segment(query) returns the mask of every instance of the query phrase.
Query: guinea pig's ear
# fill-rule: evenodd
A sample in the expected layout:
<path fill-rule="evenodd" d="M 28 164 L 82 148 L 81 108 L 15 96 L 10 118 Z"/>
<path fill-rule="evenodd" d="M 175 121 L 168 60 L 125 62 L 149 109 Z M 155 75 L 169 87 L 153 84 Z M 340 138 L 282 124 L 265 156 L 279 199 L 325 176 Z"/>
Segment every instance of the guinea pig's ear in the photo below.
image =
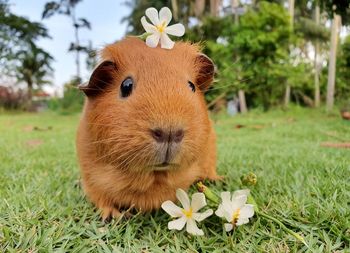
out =
<path fill-rule="evenodd" d="M 106 87 L 107 87 L 112 84 L 115 74 L 117 70 L 117 67 L 115 63 L 111 61 L 104 61 L 96 67 L 91 76 L 87 85 L 80 85 L 79 88 L 81 90 L 89 97 L 94 97 L 98 95 L 104 91 Z"/>
<path fill-rule="evenodd" d="M 205 91 L 208 89 L 214 78 L 215 70 L 215 66 L 213 62 L 209 57 L 204 54 L 199 54 L 196 59 L 195 62 L 196 67 L 197 65 L 197 73 L 196 82 L 195 82 L 199 88 L 203 91 Z"/>

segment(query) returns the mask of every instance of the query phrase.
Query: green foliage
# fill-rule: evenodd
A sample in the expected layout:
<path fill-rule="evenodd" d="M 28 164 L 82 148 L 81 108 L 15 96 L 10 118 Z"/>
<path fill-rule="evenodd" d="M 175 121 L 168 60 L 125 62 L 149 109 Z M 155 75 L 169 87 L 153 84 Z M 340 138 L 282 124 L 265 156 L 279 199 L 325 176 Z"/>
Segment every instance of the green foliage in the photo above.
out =
<path fill-rule="evenodd" d="M 336 97 L 340 100 L 349 100 L 350 96 L 350 35 L 348 35 L 340 46 L 339 51 L 337 58 L 336 77 L 336 84 L 337 88 Z"/>
<path fill-rule="evenodd" d="M 29 50 L 24 51 L 24 50 L 17 52 L 16 56 L 17 60 L 22 64 L 16 67 L 16 76 L 18 82 L 26 82 L 30 99 L 32 94 L 31 94 L 34 84 L 38 87 L 42 85 L 52 83 L 46 78 L 51 75 L 53 70 L 51 66 L 51 63 L 53 59 L 52 56 L 42 49 L 37 47 L 33 44 L 31 44 Z"/>
<path fill-rule="evenodd" d="M 31 48 L 39 38 L 50 38 L 47 29 L 40 23 L 31 21 L 26 18 L 16 15 L 11 12 L 7 1 L 0 0 L 0 66 L 1 64 L 0 74 L 14 75 L 14 71 L 17 66 L 22 64 L 17 58 L 18 52 L 29 52 Z"/>
<path fill-rule="evenodd" d="M 311 19 L 300 17 L 296 23 L 295 26 L 295 32 L 300 33 L 304 38 L 305 39 L 314 41 L 316 40 L 324 42 L 328 42 L 328 41 L 330 37 L 330 32 L 328 28 L 327 28 L 323 25 L 318 25 Z"/>
<path fill-rule="evenodd" d="M 234 16 L 230 15 L 223 17 L 205 17 L 201 23 L 187 32 L 186 39 L 193 41 L 203 41 L 204 52 L 213 59 L 217 67 L 216 84 L 207 92 L 206 97 L 209 102 L 214 101 L 217 97 L 232 98 L 240 88 L 245 90 L 248 103 L 251 107 L 262 105 L 265 109 L 271 106 L 280 104 L 283 96 L 286 83 L 295 88 L 294 94 L 297 101 L 300 96 L 312 96 L 313 92 L 311 65 L 303 60 L 299 54 L 290 55 L 290 45 L 298 46 L 301 38 L 292 34 L 289 17 L 285 9 L 279 4 L 261 1 L 255 8 L 249 8 L 247 12 L 241 16 L 239 23 L 235 25 Z"/>
<path fill-rule="evenodd" d="M 84 101 L 85 95 L 78 89 L 79 81 L 80 80 L 74 79 L 65 84 L 64 87 L 64 91 L 63 98 L 58 98 L 60 99 L 55 98 L 50 101 L 49 103 L 49 107 L 51 110 L 55 110 L 62 114 L 68 114 L 80 112 L 82 108 Z"/>

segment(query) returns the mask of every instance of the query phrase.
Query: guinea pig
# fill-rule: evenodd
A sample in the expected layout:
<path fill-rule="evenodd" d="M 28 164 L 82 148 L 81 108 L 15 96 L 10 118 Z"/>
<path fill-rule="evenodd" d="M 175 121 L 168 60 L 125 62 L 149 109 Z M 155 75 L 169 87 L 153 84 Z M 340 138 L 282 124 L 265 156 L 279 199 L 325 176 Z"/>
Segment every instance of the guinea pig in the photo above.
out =
<path fill-rule="evenodd" d="M 214 64 L 209 58 L 200 52 L 198 45 L 178 41 L 172 49 L 150 48 L 140 38 L 128 37 L 119 42 L 106 46 L 101 53 L 102 61 L 94 70 L 87 85 L 79 87 L 87 95 L 77 135 L 76 146 L 81 173 L 83 188 L 87 196 L 101 211 L 102 219 L 119 216 L 121 209 L 133 207 L 142 212 L 158 209 L 165 200 L 176 200 L 176 188 L 187 190 L 195 181 L 206 179 L 214 180 L 219 178 L 216 171 L 216 138 L 213 127 L 208 115 L 204 94 L 213 80 L 214 72 Z"/>

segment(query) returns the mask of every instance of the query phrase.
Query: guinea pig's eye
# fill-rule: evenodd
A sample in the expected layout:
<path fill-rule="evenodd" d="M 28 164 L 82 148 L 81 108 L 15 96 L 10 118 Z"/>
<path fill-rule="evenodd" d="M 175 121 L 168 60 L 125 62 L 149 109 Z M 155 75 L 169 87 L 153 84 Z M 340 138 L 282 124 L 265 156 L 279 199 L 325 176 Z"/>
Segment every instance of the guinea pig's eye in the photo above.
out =
<path fill-rule="evenodd" d="M 195 92 L 196 88 L 194 84 L 190 81 L 188 81 L 188 84 L 189 88 L 193 91 L 191 92 Z"/>
<path fill-rule="evenodd" d="M 122 83 L 120 89 L 121 93 L 121 97 L 125 98 L 131 95 L 133 89 L 134 83 L 132 78 L 130 77 L 126 78 Z"/>

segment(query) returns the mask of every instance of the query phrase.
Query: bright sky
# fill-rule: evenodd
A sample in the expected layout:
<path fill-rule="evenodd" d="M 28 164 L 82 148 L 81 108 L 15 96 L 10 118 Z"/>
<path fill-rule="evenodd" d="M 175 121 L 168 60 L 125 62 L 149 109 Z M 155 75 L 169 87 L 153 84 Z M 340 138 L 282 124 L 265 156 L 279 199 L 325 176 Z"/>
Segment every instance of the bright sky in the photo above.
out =
<path fill-rule="evenodd" d="M 51 92 L 55 91 L 62 92 L 63 84 L 72 78 L 76 72 L 75 61 L 75 53 L 68 53 L 68 47 L 74 40 L 73 28 L 69 17 L 62 15 L 55 15 L 48 19 L 41 20 L 41 16 L 45 3 L 49 0 L 10 0 L 11 9 L 15 14 L 27 17 L 32 21 L 36 21 L 43 22 L 48 29 L 52 39 L 45 39 L 38 42 L 39 45 L 46 50 L 54 57 L 55 61 L 53 62 L 54 74 L 52 87 L 47 87 L 46 90 Z M 92 30 L 82 29 L 80 33 L 80 40 L 82 44 L 87 44 L 90 39 L 95 47 L 100 48 L 107 44 L 123 37 L 126 31 L 126 23 L 121 23 L 122 18 L 126 16 L 130 13 L 130 9 L 123 4 L 124 0 L 106 0 L 100 1 L 88 0 L 84 0 L 78 4 L 76 9 L 77 17 L 82 17 L 91 22 Z M 85 56 L 81 58 L 82 69 L 81 69 L 83 80 L 88 80 L 89 74 L 85 68 Z"/>

